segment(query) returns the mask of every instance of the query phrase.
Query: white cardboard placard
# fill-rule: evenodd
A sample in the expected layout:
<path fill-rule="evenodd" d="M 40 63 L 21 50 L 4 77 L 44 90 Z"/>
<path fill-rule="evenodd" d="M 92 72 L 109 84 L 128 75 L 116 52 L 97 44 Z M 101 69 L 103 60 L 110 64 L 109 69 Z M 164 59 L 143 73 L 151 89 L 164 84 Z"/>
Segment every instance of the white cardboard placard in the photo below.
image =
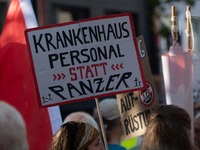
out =
<path fill-rule="evenodd" d="M 137 44 L 131 14 L 127 13 L 122 13 L 124 14 L 113 15 L 87 19 L 67 23 L 29 29 L 25 31 L 27 43 L 29 50 L 34 78 L 40 107 L 44 107 L 69 103 L 111 95 L 144 89 L 146 87 L 143 72 L 141 65 Z"/>

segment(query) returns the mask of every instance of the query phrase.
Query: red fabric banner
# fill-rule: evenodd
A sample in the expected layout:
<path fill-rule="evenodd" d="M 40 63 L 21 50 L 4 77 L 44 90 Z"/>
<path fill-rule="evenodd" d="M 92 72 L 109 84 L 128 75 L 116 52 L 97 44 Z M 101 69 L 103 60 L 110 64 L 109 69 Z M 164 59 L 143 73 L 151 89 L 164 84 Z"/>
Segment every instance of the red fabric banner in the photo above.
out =
<path fill-rule="evenodd" d="M 46 108 L 40 109 L 39 108 L 33 79 L 28 52 L 25 39 L 24 33 L 26 26 L 23 14 L 21 10 L 20 4 L 18 0 L 12 0 L 9 7 L 2 33 L 0 39 L 0 100 L 4 100 L 18 109 L 22 115 L 26 123 L 27 133 L 30 150 L 47 150 L 51 147 L 52 135 L 53 137 L 48 111 Z"/>

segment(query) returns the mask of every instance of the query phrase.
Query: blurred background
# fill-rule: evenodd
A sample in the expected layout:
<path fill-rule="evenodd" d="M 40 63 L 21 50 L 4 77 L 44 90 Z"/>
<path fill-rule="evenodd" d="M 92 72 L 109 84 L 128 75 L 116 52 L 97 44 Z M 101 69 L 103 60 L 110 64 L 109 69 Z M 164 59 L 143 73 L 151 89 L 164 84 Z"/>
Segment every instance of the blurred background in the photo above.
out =
<path fill-rule="evenodd" d="M 186 25 L 186 18 L 185 13 L 188 5 L 190 6 L 192 15 L 200 16 L 200 0 L 31 0 L 35 13 L 38 22 L 38 26 L 42 26 L 55 24 L 77 20 L 87 18 L 130 12 L 132 15 L 136 36 L 143 35 L 145 42 L 151 68 L 151 69 L 157 89 L 158 96 L 161 103 L 165 103 L 165 95 L 164 90 L 161 59 L 161 55 L 168 54 L 169 48 L 172 44 L 171 29 L 171 5 L 175 6 L 176 10 L 177 17 L 181 23 L 181 28 L 179 27 L 182 33 L 179 37 L 179 42 L 184 48 L 188 47 L 186 45 L 187 41 L 185 33 Z M 74 111 L 82 110 L 87 112 L 92 113 L 94 107 L 96 107 L 95 100 L 94 99 L 60 106 L 62 117 L 64 119 L 66 115 Z M 200 77 L 198 74 L 200 73 L 200 64 L 195 66 L 194 67 L 194 101 L 200 101 L 200 83 L 199 85 Z M 192 20 L 195 38 L 195 51 L 200 53 L 200 44 L 199 40 L 200 32 L 200 17 L 193 17 Z M 1 33 L 4 23 L 8 7 L 10 3 L 10 0 L 0 0 L 0 33 Z M 100 101 L 104 98 L 100 98 L 99 101 Z M 178 27 L 178 21 L 177 24 Z"/>

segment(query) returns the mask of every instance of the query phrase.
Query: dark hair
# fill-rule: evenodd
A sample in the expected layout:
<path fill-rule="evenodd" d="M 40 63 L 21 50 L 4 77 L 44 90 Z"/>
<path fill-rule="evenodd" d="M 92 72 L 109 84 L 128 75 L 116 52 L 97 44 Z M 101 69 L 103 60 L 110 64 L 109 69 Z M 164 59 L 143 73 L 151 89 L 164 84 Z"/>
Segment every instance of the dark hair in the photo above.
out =
<path fill-rule="evenodd" d="M 191 120 L 187 112 L 183 109 L 177 106 L 171 105 L 161 105 L 156 108 L 155 108 L 153 112 L 149 115 L 147 128 L 143 138 L 142 145 L 142 150 L 192 150 L 193 148 L 190 137 L 188 133 L 188 132 L 191 128 Z"/>

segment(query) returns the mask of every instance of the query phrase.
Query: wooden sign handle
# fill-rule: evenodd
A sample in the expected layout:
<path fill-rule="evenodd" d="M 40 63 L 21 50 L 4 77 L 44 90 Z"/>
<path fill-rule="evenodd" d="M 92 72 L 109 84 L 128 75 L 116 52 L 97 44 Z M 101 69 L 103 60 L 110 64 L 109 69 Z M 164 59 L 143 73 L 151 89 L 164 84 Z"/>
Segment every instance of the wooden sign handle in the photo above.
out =
<path fill-rule="evenodd" d="M 190 23 L 190 19 L 191 18 L 187 17 L 187 31 L 186 31 L 188 35 L 187 38 L 187 46 L 188 52 L 191 48 L 192 50 L 191 45 L 191 35 L 190 37 L 191 31 Z M 187 6 L 187 11 L 191 12 L 190 11 L 190 6 Z"/>
<path fill-rule="evenodd" d="M 106 150 L 109 150 L 108 147 L 106 136 L 103 123 L 101 112 L 100 110 L 98 98 L 95 98 L 95 100 L 97 108 L 99 118 L 100 122 L 101 129 L 102 133 L 105 146 Z"/>
<path fill-rule="evenodd" d="M 176 27 L 176 22 L 174 18 L 176 17 L 176 15 L 175 6 L 171 6 L 172 16 L 172 27 Z M 173 40 L 174 42 L 172 43 L 176 43 L 178 38 L 177 35 L 178 37 L 177 30 L 175 33 L 173 30 L 172 34 L 174 35 L 171 35 L 175 38 Z"/>

